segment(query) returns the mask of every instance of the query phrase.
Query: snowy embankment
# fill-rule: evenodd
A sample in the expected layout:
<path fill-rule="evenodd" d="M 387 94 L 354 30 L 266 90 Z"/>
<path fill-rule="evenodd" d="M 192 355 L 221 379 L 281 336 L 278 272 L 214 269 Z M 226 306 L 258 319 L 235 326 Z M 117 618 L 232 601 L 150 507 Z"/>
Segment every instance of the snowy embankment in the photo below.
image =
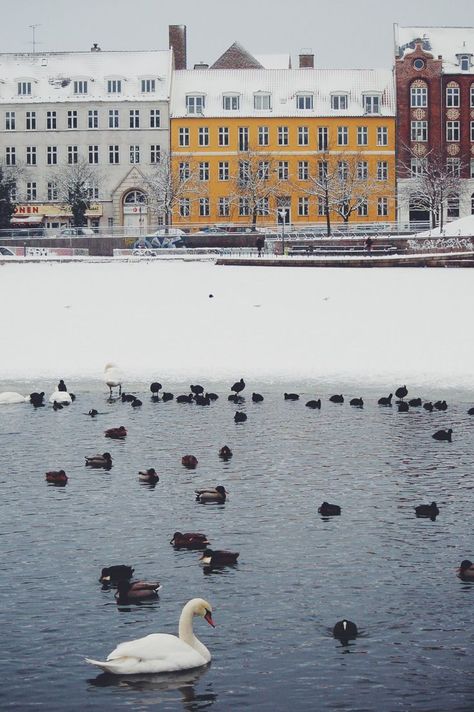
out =
<path fill-rule="evenodd" d="M 474 285 L 471 270 L 390 270 L 221 267 L 205 263 L 159 262 L 132 264 L 11 264 L 0 266 L 0 294 L 2 306 L 2 336 L 0 344 L 1 390 L 7 390 L 10 381 L 29 383 L 36 378 L 101 378 L 105 363 L 116 361 L 124 372 L 126 381 L 156 379 L 166 382 L 193 379 L 212 381 L 240 378 L 266 380 L 350 380 L 386 384 L 413 382 L 473 386 L 474 339 L 469 320 L 474 308 Z"/>

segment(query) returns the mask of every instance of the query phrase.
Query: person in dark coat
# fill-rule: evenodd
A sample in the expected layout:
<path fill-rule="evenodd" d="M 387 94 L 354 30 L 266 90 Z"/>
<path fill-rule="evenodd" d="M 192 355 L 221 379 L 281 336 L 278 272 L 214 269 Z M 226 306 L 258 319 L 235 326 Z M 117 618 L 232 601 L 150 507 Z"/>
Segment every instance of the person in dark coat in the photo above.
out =
<path fill-rule="evenodd" d="M 264 249 L 265 242 L 265 238 L 261 235 L 259 235 L 256 240 L 256 246 L 258 251 L 258 255 L 260 258 L 262 254 L 262 250 Z"/>
<path fill-rule="evenodd" d="M 370 236 L 366 238 L 365 245 L 368 252 L 369 253 L 370 253 L 372 248 L 373 242 L 372 238 Z"/>

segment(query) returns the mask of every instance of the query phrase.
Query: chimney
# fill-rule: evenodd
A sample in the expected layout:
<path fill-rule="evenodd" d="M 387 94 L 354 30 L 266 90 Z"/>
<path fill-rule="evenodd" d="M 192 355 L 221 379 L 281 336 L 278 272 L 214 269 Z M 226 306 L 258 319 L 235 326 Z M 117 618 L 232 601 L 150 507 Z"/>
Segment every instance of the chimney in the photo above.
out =
<path fill-rule="evenodd" d="M 303 49 L 299 55 L 299 68 L 314 68 L 314 55 L 311 49 Z"/>
<path fill-rule="evenodd" d="M 203 62 L 199 62 L 199 63 L 194 64 L 194 69 L 197 70 L 204 70 L 209 69 L 209 64 Z"/>
<path fill-rule="evenodd" d="M 169 45 L 171 50 L 172 48 L 174 55 L 174 65 L 176 70 L 187 69 L 186 44 L 186 25 L 169 25 Z"/>

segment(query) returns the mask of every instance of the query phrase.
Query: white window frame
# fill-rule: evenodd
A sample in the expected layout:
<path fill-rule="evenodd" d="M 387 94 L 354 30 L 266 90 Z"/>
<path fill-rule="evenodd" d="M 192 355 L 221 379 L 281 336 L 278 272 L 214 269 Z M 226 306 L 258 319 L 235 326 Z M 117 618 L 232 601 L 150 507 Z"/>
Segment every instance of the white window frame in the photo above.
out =
<path fill-rule="evenodd" d="M 279 126 L 278 129 L 278 145 L 281 146 L 288 146 L 289 144 L 289 127 L 287 126 Z"/>
<path fill-rule="evenodd" d="M 25 115 L 25 124 L 26 130 L 31 131 L 32 131 L 36 130 L 37 126 L 37 124 L 36 120 L 37 116 L 36 111 L 27 111 Z"/>
<path fill-rule="evenodd" d="M 272 111 L 271 98 L 271 93 L 261 92 L 263 93 L 254 93 L 254 110 L 259 111 Z"/>
<path fill-rule="evenodd" d="M 303 181 L 309 180 L 309 162 L 305 160 L 306 161 L 298 161 L 298 180 Z"/>
<path fill-rule="evenodd" d="M 328 127 L 318 127 L 318 151 L 328 151 L 328 136 L 329 134 Z"/>
<path fill-rule="evenodd" d="M 362 160 L 357 162 L 357 179 L 360 180 L 367 180 L 368 178 L 368 161 Z"/>
<path fill-rule="evenodd" d="M 88 94 L 88 81 L 86 80 L 73 80 L 73 93 L 76 95 L 84 95 Z"/>
<path fill-rule="evenodd" d="M 37 150 L 36 146 L 26 146 L 26 165 L 32 166 L 37 165 Z"/>
<path fill-rule="evenodd" d="M 194 114 L 202 115 L 205 107 L 205 95 L 201 94 L 190 94 L 186 96 L 186 108 L 187 114 Z"/>
<path fill-rule="evenodd" d="M 377 115 L 381 114 L 381 95 L 373 93 L 363 93 L 363 100 L 364 114 Z"/>
<path fill-rule="evenodd" d="M 218 213 L 219 217 L 229 217 L 230 213 L 230 201 L 228 197 L 219 197 L 218 200 Z"/>
<path fill-rule="evenodd" d="M 118 165 L 120 162 L 120 158 L 119 145 L 115 144 L 113 145 L 109 145 L 108 148 L 108 161 L 110 165 Z"/>
<path fill-rule="evenodd" d="M 224 111 L 238 111 L 240 108 L 240 94 L 230 93 L 222 95 L 222 105 Z"/>
<path fill-rule="evenodd" d="M 453 108 L 459 108 L 460 104 L 460 86 L 451 87 L 447 86 L 446 89 L 446 107 Z"/>
<path fill-rule="evenodd" d="M 347 146 L 349 142 L 349 131 L 347 126 L 338 126 L 337 129 L 337 145 L 340 146 Z"/>
<path fill-rule="evenodd" d="M 12 146 L 6 146 L 5 149 L 5 165 L 8 166 L 12 166 L 16 165 L 16 147 Z"/>
<path fill-rule="evenodd" d="M 222 161 L 218 163 L 218 180 L 221 181 L 228 181 L 229 179 L 229 162 L 227 161 Z"/>
<path fill-rule="evenodd" d="M 88 160 L 89 164 L 98 164 L 99 162 L 99 145 L 89 145 L 88 148 Z"/>
<path fill-rule="evenodd" d="M 386 197 L 379 197 L 377 201 L 377 216 L 380 217 L 387 217 L 388 215 L 388 198 Z"/>
<path fill-rule="evenodd" d="M 190 217 L 190 200 L 187 198 L 181 198 L 179 201 L 179 211 L 180 217 Z"/>
<path fill-rule="evenodd" d="M 58 161 L 58 151 L 57 146 L 47 146 L 47 165 L 57 165 Z"/>
<path fill-rule="evenodd" d="M 190 144 L 190 131 L 188 127 L 180 127 L 179 130 L 179 146 L 182 147 L 188 147 Z"/>
<path fill-rule="evenodd" d="M 287 161 L 278 161 L 277 169 L 278 177 L 279 180 L 285 180 L 285 181 L 289 179 L 289 162 Z"/>
<path fill-rule="evenodd" d="M 387 181 L 388 179 L 388 161 L 377 161 L 377 174 L 376 172 L 377 181 Z"/>
<path fill-rule="evenodd" d="M 209 198 L 205 197 L 201 197 L 200 199 L 199 197 L 199 216 L 202 217 L 209 217 L 210 213 L 210 209 Z"/>
<path fill-rule="evenodd" d="M 16 129 L 16 112 L 14 111 L 6 111 L 5 116 L 5 130 L 8 131 L 15 131 Z"/>
<path fill-rule="evenodd" d="M 32 93 L 32 82 L 27 80 L 22 80 L 17 82 L 17 92 L 18 96 L 30 96 Z"/>
<path fill-rule="evenodd" d="M 218 145 L 221 146 L 229 146 L 229 128 L 227 127 L 222 127 L 222 126 L 218 128 Z"/>
<path fill-rule="evenodd" d="M 99 113 L 97 109 L 92 109 L 88 110 L 88 128 L 91 129 L 98 129 L 99 127 Z"/>
<path fill-rule="evenodd" d="M 132 108 L 134 109 L 129 109 L 129 128 L 132 129 L 139 129 L 140 127 L 140 110 L 136 108 Z"/>
<path fill-rule="evenodd" d="M 161 126 L 161 114 L 160 109 L 150 109 L 149 120 L 149 127 L 152 128 L 160 128 Z"/>
<path fill-rule="evenodd" d="M 296 96 L 296 110 L 313 110 L 314 104 L 314 95 L 311 93 L 297 93 Z"/>
<path fill-rule="evenodd" d="M 205 146 L 203 147 L 209 146 L 210 139 L 209 136 L 209 128 L 207 127 L 199 127 L 198 132 L 198 145 L 201 146 Z"/>
<path fill-rule="evenodd" d="M 387 146 L 388 144 L 388 127 L 384 126 L 378 126 L 377 129 L 377 146 Z"/>
<path fill-rule="evenodd" d="M 37 199 L 37 182 L 35 181 L 28 181 L 26 184 L 26 198 L 27 202 L 32 201 L 36 201 Z"/>
<path fill-rule="evenodd" d="M 348 109 L 348 93 L 332 93 L 331 96 L 331 110 L 337 111 L 346 110 Z"/>
<path fill-rule="evenodd" d="M 130 164 L 139 164 L 140 162 L 140 145 L 136 144 L 132 144 L 134 145 L 129 145 L 129 160 Z"/>
<path fill-rule="evenodd" d="M 298 131 L 297 136 L 298 142 L 298 146 L 308 146 L 309 144 L 309 127 L 307 126 L 298 126 Z"/>
<path fill-rule="evenodd" d="M 77 164 L 79 159 L 78 146 L 76 145 L 68 145 L 67 148 L 67 161 L 68 165 L 73 165 Z"/>
<path fill-rule="evenodd" d="M 446 142 L 460 142 L 460 120 L 454 121 L 446 121 Z"/>
<path fill-rule="evenodd" d="M 359 202 L 357 209 L 357 215 L 360 217 L 367 217 L 368 215 L 368 203 L 366 199 L 364 199 Z"/>
<path fill-rule="evenodd" d="M 57 128 L 57 113 L 55 110 L 51 110 L 46 112 L 46 129 L 49 130 L 56 130 Z"/>
<path fill-rule="evenodd" d="M 154 93 L 156 92 L 156 79 L 152 78 L 145 78 L 141 79 L 141 93 L 143 94 Z"/>
<path fill-rule="evenodd" d="M 210 173 L 209 162 L 207 161 L 203 161 L 205 162 L 199 162 L 199 166 L 198 177 L 199 181 L 203 182 L 203 181 L 207 182 L 209 181 Z"/>
<path fill-rule="evenodd" d="M 309 216 L 309 198 L 304 196 L 298 198 L 298 216 L 302 217 L 306 217 Z"/>
<path fill-rule="evenodd" d="M 428 107 L 428 87 L 424 86 L 420 87 L 411 85 L 410 90 L 410 108 L 424 107 Z"/>
<path fill-rule="evenodd" d="M 357 129 L 357 145 L 360 146 L 368 146 L 368 127 L 366 126 L 358 126 Z"/>
<path fill-rule="evenodd" d="M 117 79 L 108 79 L 107 82 L 107 93 L 110 94 L 118 94 L 122 93 L 122 79 L 115 78 Z"/>
<path fill-rule="evenodd" d="M 67 129 L 70 130 L 76 130 L 78 127 L 78 111 L 76 110 L 68 110 L 67 113 Z"/>
<path fill-rule="evenodd" d="M 259 126 L 258 129 L 258 145 L 261 146 L 268 146 L 269 144 L 269 127 L 267 126 Z"/>
<path fill-rule="evenodd" d="M 117 129 L 120 127 L 120 114 L 118 109 L 109 109 L 108 114 L 108 128 Z"/>
<path fill-rule="evenodd" d="M 420 121 L 416 120 L 417 121 L 411 121 L 410 128 L 410 136 L 412 142 L 428 142 L 428 121 L 424 120 Z"/>
<path fill-rule="evenodd" d="M 154 165 L 159 164 L 161 161 L 161 145 L 157 144 L 151 144 L 150 147 L 150 163 Z"/>

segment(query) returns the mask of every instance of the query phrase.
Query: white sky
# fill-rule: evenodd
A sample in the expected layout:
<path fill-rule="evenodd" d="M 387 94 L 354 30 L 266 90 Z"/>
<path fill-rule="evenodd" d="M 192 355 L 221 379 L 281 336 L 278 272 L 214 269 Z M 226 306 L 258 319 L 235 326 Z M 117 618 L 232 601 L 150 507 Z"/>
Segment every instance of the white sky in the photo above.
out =
<path fill-rule="evenodd" d="M 393 51 L 393 22 L 403 25 L 474 25 L 474 0 L 395 0 L 291 0 L 133 0 L 7 0 L 0 0 L 0 47 L 2 52 L 31 52 L 32 31 L 28 25 L 36 24 L 37 51 L 86 50 L 96 41 L 104 49 L 166 49 L 168 45 L 168 24 L 186 24 L 188 40 L 188 67 L 199 61 L 212 62 L 236 39 L 254 53 L 291 52 L 295 67 L 299 50 L 310 47 L 316 55 L 316 67 L 391 67 Z"/>

